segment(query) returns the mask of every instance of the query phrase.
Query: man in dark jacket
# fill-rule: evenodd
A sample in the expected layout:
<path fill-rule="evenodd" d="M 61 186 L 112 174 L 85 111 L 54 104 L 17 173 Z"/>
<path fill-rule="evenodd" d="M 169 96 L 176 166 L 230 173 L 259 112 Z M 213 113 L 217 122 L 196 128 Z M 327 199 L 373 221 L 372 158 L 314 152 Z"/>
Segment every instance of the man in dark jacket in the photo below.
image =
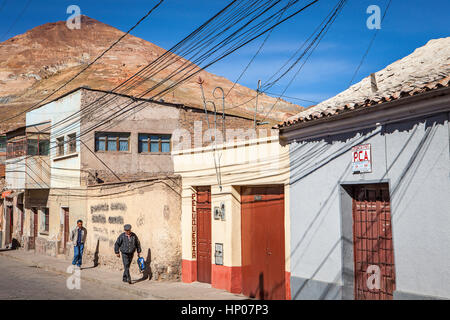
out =
<path fill-rule="evenodd" d="M 123 277 L 123 281 L 132 284 L 129 269 L 136 249 L 139 257 L 141 252 L 141 247 L 140 242 L 137 236 L 131 230 L 131 225 L 127 224 L 123 226 L 125 232 L 120 235 L 115 243 L 114 249 L 116 256 L 120 258 L 119 249 L 122 254 L 122 258 L 124 267 Z"/>

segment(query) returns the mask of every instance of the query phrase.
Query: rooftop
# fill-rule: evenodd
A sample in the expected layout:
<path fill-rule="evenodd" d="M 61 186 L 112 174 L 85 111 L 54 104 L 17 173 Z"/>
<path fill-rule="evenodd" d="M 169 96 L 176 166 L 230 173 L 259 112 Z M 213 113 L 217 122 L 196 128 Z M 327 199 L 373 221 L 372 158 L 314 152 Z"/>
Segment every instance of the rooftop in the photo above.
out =
<path fill-rule="evenodd" d="M 284 122 L 278 125 L 278 128 L 288 127 L 298 123 L 305 122 L 336 115 L 351 110 L 370 107 L 409 96 L 420 94 L 432 90 L 444 87 L 449 87 L 450 83 L 450 37 L 430 40 L 425 46 L 418 48 L 411 54 L 391 64 L 385 68 L 365 78 L 361 81 L 335 96 L 303 111 L 289 118 Z"/>

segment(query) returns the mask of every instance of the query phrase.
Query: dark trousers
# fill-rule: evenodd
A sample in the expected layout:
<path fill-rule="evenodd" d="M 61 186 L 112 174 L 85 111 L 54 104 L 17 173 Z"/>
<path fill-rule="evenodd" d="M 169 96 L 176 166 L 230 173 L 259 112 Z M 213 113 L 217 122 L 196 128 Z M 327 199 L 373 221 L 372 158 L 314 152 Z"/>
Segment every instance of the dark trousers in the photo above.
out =
<path fill-rule="evenodd" d="M 122 259 L 124 267 L 123 278 L 125 281 L 131 280 L 131 278 L 129 270 L 131 263 L 133 259 L 134 253 L 122 253 Z"/>

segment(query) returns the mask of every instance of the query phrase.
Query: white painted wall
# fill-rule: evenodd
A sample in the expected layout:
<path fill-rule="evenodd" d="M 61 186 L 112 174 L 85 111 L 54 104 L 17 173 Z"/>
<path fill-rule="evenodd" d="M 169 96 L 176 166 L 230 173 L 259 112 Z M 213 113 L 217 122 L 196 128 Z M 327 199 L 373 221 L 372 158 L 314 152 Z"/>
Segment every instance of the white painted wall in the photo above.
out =
<path fill-rule="evenodd" d="M 82 91 L 80 90 L 53 102 L 52 102 L 32 111 L 28 112 L 26 116 L 27 126 L 41 123 L 47 121 L 51 121 L 52 127 L 50 131 L 50 163 L 51 169 L 50 188 L 68 188 L 80 186 L 80 158 L 79 154 L 80 148 L 80 144 L 77 140 L 77 152 L 70 157 L 57 157 L 56 138 L 70 134 L 75 133 L 79 136 L 80 132 L 80 119 L 79 114 L 81 103 L 81 97 Z M 61 121 L 74 114 L 77 114 L 70 121 L 58 124 Z M 66 154 L 68 151 L 68 144 L 65 144 Z"/>
<path fill-rule="evenodd" d="M 450 207 L 449 114 L 443 114 L 423 120 L 399 123 L 368 130 L 362 134 L 351 134 L 315 139 L 311 141 L 290 144 L 291 178 L 290 198 L 291 226 L 291 276 L 328 283 L 342 284 L 342 264 L 341 221 L 339 183 L 389 180 L 391 200 L 394 251 L 396 274 L 396 291 L 439 297 L 450 298 L 450 256 L 448 252 L 450 245 Z M 351 171 L 351 146 L 370 142 L 372 149 L 373 168 L 371 173 L 353 175 Z"/>

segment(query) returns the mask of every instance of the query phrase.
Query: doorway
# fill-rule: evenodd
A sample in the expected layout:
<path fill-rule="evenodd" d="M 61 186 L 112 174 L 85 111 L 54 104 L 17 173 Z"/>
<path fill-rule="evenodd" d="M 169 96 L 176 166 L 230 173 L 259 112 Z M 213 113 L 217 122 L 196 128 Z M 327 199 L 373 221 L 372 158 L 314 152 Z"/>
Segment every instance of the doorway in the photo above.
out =
<path fill-rule="evenodd" d="M 33 229 L 32 233 L 33 235 L 32 241 L 30 241 L 30 249 L 36 249 L 36 241 L 38 233 L 38 209 L 34 207 L 30 209 L 32 210 L 31 211 L 33 219 Z"/>
<path fill-rule="evenodd" d="M 353 242 L 354 264 L 354 296 L 355 300 L 392 300 L 395 287 L 395 275 L 392 233 L 390 200 L 388 184 L 353 185 L 352 192 Z"/>
<path fill-rule="evenodd" d="M 242 187 L 241 192 L 241 224 L 242 282 L 243 294 L 252 298 L 280 300 L 286 299 L 285 280 L 285 260 L 284 185 L 279 186 L 249 187 Z"/>
<path fill-rule="evenodd" d="M 7 236 L 9 238 L 5 239 L 8 240 L 4 243 L 12 243 L 13 235 L 13 228 L 14 224 L 13 213 L 13 206 L 7 206 L 7 217 L 8 221 L 7 224 L 9 231 L 8 229 Z"/>
<path fill-rule="evenodd" d="M 63 246 L 64 250 L 64 253 L 67 254 L 67 243 L 69 240 L 69 208 L 62 208 L 64 217 L 64 237 L 63 235 L 64 242 Z"/>
<path fill-rule="evenodd" d="M 197 190 L 197 281 L 207 283 L 211 283 L 211 270 L 212 266 L 211 253 L 211 191 L 210 187 L 199 187 Z"/>

